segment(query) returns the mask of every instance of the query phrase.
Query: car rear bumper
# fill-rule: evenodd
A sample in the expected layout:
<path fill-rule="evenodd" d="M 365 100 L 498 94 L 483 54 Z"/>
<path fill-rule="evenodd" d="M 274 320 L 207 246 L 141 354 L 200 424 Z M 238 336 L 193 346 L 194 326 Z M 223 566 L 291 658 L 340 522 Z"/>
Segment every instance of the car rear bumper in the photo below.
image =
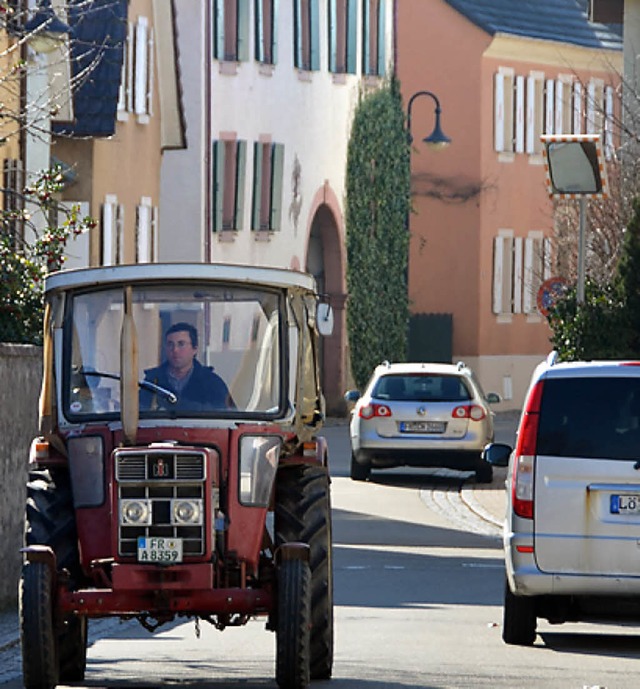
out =
<path fill-rule="evenodd" d="M 354 451 L 356 461 L 360 464 L 379 468 L 399 466 L 428 467 L 439 467 L 461 470 L 475 470 L 482 462 L 479 450 L 465 450 L 446 448 L 442 449 L 376 448 L 367 448 Z"/>

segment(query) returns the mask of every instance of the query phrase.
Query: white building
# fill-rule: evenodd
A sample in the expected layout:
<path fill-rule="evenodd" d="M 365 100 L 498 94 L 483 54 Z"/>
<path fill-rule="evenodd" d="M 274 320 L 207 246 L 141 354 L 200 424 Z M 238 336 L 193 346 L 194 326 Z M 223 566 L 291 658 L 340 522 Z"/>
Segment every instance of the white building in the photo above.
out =
<path fill-rule="evenodd" d="M 178 0 L 174 1 L 186 140 L 185 149 L 164 152 L 162 167 L 159 248 L 159 260 L 217 262 L 274 266 L 309 271 L 317 277 L 321 289 L 330 296 L 336 317 L 334 335 L 324 342 L 324 383 L 329 411 L 340 408 L 346 375 L 344 198 L 347 149 L 351 123 L 361 93 L 379 86 L 393 68 L 394 0 Z"/>

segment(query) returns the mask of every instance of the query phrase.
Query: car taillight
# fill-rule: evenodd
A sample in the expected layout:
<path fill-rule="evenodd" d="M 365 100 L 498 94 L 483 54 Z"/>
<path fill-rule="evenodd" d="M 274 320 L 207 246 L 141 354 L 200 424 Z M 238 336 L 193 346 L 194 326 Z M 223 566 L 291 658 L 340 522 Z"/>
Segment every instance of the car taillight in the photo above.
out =
<path fill-rule="evenodd" d="M 452 412 L 452 418 L 469 418 L 476 421 L 479 421 L 485 418 L 486 412 L 483 407 L 476 405 L 463 405 L 455 408 Z"/>
<path fill-rule="evenodd" d="M 540 407 L 543 389 L 543 382 L 539 381 L 532 390 L 527 400 L 518 434 L 515 452 L 512 486 L 512 501 L 515 514 L 524 518 L 533 519 L 534 503 L 534 475 Z"/>
<path fill-rule="evenodd" d="M 391 409 L 386 405 L 382 404 L 372 403 L 373 404 L 366 405 L 360 408 L 358 415 L 364 419 L 370 419 L 376 417 L 391 417 L 392 415 Z"/>

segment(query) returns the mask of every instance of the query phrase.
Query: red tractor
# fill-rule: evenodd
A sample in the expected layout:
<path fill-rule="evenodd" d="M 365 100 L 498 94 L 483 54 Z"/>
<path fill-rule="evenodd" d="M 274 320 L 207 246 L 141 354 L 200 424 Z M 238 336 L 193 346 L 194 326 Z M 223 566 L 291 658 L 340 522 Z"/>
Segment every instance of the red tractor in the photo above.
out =
<path fill-rule="evenodd" d="M 252 617 L 265 616 L 267 629 L 276 632 L 276 681 L 281 688 L 306 687 L 310 679 L 327 679 L 332 675 L 333 645 L 332 548 L 327 441 L 317 435 L 325 415 L 319 380 L 318 334 L 331 332 L 331 306 L 318 300 L 312 276 L 288 270 L 209 264 L 151 264 L 62 271 L 47 277 L 39 437 L 31 444 L 23 570 L 20 583 L 20 616 L 24 682 L 26 689 L 49 689 L 61 682 L 82 681 L 86 669 L 88 619 L 107 616 L 134 617 L 149 631 L 180 617 L 207 621 L 220 629 L 244 624 Z"/>

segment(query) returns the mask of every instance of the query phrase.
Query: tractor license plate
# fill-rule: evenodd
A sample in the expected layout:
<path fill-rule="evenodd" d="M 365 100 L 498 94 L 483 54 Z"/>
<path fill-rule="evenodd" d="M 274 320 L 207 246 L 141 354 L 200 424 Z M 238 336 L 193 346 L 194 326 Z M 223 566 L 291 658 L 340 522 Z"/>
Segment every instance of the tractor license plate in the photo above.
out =
<path fill-rule="evenodd" d="M 150 537 L 138 537 L 138 561 L 151 563 L 166 564 L 178 563 L 182 562 L 182 539 L 176 538 Z"/>
<path fill-rule="evenodd" d="M 416 422 L 400 422 L 400 431 L 407 433 L 444 433 L 446 426 L 445 422 L 433 421 L 420 421 Z"/>

